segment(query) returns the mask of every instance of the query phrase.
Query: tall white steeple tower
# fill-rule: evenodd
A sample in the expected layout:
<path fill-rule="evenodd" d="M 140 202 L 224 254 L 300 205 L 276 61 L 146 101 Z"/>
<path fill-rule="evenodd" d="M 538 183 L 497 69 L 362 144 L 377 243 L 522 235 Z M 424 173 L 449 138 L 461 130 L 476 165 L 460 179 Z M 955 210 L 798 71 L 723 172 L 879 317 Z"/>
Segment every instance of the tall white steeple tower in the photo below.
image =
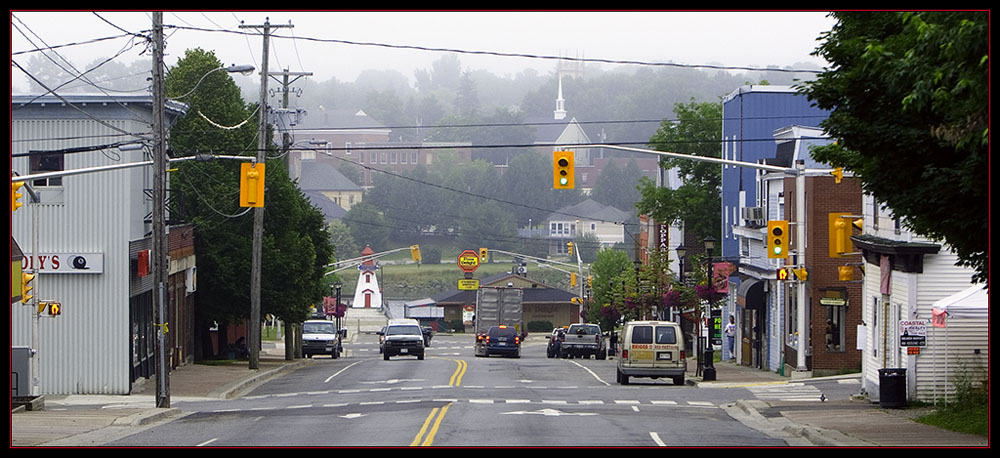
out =
<path fill-rule="evenodd" d="M 564 106 L 564 102 L 562 86 L 562 78 L 560 74 L 558 85 L 558 94 L 556 102 L 556 108 L 554 111 L 554 120 L 560 120 L 565 119 L 567 113 Z"/>

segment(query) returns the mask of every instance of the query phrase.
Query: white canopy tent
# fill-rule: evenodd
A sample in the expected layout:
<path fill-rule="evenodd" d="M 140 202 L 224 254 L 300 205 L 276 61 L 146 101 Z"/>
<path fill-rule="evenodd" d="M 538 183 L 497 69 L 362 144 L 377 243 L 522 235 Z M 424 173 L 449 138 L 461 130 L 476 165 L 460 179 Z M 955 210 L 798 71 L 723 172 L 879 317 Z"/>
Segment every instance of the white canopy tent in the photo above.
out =
<path fill-rule="evenodd" d="M 947 386 L 949 372 L 948 367 L 948 329 L 946 323 L 946 318 L 965 318 L 979 320 L 989 320 L 989 306 L 988 291 L 981 285 L 974 285 L 960 292 L 936 301 L 932 306 L 933 317 L 932 322 L 934 327 L 945 327 L 945 385 Z M 947 390 L 945 390 L 945 403 L 948 399 Z"/>

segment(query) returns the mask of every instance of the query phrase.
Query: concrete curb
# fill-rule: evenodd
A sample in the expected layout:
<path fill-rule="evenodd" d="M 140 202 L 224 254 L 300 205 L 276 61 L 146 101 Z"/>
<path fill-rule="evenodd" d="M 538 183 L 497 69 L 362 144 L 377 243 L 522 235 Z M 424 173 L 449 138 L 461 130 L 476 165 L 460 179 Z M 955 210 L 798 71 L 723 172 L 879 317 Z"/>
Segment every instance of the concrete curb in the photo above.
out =
<path fill-rule="evenodd" d="M 265 371 L 260 372 L 255 375 L 233 382 L 214 391 L 210 392 L 208 396 L 212 398 L 223 399 L 233 399 L 238 397 L 260 384 L 277 377 L 289 371 L 297 369 L 304 366 L 314 364 L 315 361 L 302 359 L 284 364 L 279 367 Z"/>

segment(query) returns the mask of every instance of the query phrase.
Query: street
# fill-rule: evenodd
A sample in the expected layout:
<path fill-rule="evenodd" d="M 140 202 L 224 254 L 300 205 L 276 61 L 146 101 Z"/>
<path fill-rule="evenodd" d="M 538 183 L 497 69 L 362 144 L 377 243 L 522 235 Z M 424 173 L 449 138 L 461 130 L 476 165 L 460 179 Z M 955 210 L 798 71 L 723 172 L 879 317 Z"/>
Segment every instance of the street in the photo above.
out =
<path fill-rule="evenodd" d="M 345 345 L 347 356 L 336 360 L 318 356 L 313 364 L 262 385 L 242 398 L 226 401 L 175 402 L 187 415 L 107 444 L 113 446 L 545 446 L 783 446 L 787 443 L 752 429 L 729 416 L 722 407 L 739 399 L 756 398 L 748 388 L 702 389 L 689 386 L 673 386 L 671 381 L 641 379 L 626 387 L 614 382 L 615 361 L 546 358 L 544 342 L 534 340 L 524 345 L 521 358 L 473 357 L 472 335 L 435 336 L 423 362 L 413 357 L 396 357 L 384 362 L 374 336 L 362 336 L 358 343 Z"/>

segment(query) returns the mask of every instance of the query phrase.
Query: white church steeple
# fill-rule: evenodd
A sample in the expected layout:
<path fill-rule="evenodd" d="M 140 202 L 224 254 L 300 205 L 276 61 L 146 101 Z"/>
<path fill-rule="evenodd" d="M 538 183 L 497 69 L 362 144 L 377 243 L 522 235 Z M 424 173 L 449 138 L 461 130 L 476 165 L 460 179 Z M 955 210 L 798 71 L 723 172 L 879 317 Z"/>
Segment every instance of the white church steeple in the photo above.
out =
<path fill-rule="evenodd" d="M 554 111 L 554 120 L 560 120 L 565 119 L 567 113 L 564 106 L 564 100 L 562 90 L 562 79 L 560 75 L 558 85 L 558 94 L 556 102 L 556 108 Z"/>

